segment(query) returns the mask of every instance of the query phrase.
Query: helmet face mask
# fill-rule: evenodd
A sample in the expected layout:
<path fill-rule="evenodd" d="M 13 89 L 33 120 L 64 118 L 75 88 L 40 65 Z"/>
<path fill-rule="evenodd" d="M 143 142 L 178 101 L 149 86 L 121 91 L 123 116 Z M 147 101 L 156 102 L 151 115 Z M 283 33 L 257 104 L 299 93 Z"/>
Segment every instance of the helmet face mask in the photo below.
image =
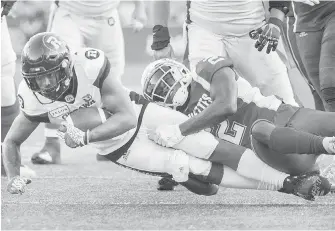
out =
<path fill-rule="evenodd" d="M 182 64 L 170 59 L 163 59 L 154 62 L 148 65 L 144 72 L 142 76 L 142 80 L 143 94 L 146 99 L 150 101 L 166 107 L 171 107 L 175 108 L 183 105 L 186 101 L 188 97 L 188 87 L 192 80 L 192 78 L 189 70 Z"/>
<path fill-rule="evenodd" d="M 35 96 L 41 104 L 46 104 L 51 103 L 59 99 L 68 89 L 70 85 L 70 81 L 72 78 L 72 64 L 69 49 L 65 42 L 56 35 L 52 33 L 45 32 L 35 35 L 28 41 L 23 50 L 21 59 L 22 65 L 22 74 L 28 86 L 33 92 Z M 40 95 L 50 100 L 50 102 L 42 102 L 41 97 L 37 97 Z"/>

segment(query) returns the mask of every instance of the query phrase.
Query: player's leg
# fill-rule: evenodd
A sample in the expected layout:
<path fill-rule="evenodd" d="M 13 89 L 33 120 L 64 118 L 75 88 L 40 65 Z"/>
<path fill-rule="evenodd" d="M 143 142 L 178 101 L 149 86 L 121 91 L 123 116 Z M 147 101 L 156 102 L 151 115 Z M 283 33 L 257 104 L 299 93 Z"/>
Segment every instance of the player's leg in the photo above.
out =
<path fill-rule="evenodd" d="M 196 65 L 200 60 L 213 56 L 222 56 L 226 57 L 227 55 L 224 45 L 221 40 L 222 40 L 221 36 L 214 34 L 209 31 L 202 28 L 193 22 L 189 23 L 191 24 L 187 24 L 184 33 L 188 33 L 183 35 L 187 39 L 185 58 L 189 63 L 190 70 L 193 71 Z"/>
<path fill-rule="evenodd" d="M 295 19 L 293 15 L 292 16 L 288 16 L 286 19 L 286 23 L 284 25 L 284 32 L 283 30 L 284 39 L 286 39 L 289 50 L 292 57 L 292 61 L 293 61 L 303 77 L 305 78 L 310 89 L 313 97 L 314 99 L 315 109 L 324 111 L 324 108 L 323 103 L 321 98 L 314 88 L 312 84 L 307 76 L 308 75 L 300 56 L 299 51 L 297 45 L 296 36 L 293 30 Z"/>
<path fill-rule="evenodd" d="M 118 12 L 115 8 L 112 14 L 112 16 L 107 19 L 102 20 L 98 20 L 95 22 L 98 29 L 94 35 L 91 31 L 91 38 L 87 41 L 88 45 L 100 49 L 105 52 L 105 54 L 110 62 L 111 66 L 111 71 L 114 77 L 120 80 L 124 72 L 125 64 L 125 56 L 124 39 L 121 25 Z"/>
<path fill-rule="evenodd" d="M 320 85 L 321 95 L 325 103 L 325 107 L 326 111 L 335 112 L 335 14 L 333 14 L 331 18 L 327 23 L 323 33 L 321 49 L 321 54 L 319 67 L 320 71 Z"/>
<path fill-rule="evenodd" d="M 52 2 L 50 15 L 48 25 L 48 30 L 60 36 L 68 45 L 70 47 L 71 53 L 75 53 L 79 48 L 83 46 L 83 39 L 80 31 L 76 21 L 79 18 L 73 15 L 59 7 Z M 32 159 L 33 164 L 61 164 L 60 151 L 60 143 L 59 139 L 57 135 L 57 126 L 50 124 L 45 124 L 45 129 L 44 133 L 46 138 L 45 143 L 41 150 L 33 154 Z"/>
<path fill-rule="evenodd" d="M 298 106 L 298 105 L 295 101 L 293 92 L 285 64 L 281 60 L 277 53 L 273 52 L 267 55 L 265 51 L 260 52 L 254 48 L 254 41 L 247 36 L 236 38 L 225 37 L 224 41 L 229 55 L 232 59 L 236 70 L 243 77 L 250 82 L 251 86 L 257 86 L 261 90 L 262 94 L 266 96 L 275 94 L 283 99 L 287 103 Z"/>

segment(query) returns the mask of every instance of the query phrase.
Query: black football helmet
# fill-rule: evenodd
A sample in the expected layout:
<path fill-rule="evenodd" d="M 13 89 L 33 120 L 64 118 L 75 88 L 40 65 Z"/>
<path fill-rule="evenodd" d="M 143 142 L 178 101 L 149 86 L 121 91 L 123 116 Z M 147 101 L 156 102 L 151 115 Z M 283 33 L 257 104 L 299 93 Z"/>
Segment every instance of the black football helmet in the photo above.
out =
<path fill-rule="evenodd" d="M 51 103 L 59 99 L 68 89 L 73 75 L 72 70 L 73 66 L 69 48 L 65 42 L 57 35 L 49 32 L 42 32 L 44 33 L 39 33 L 31 37 L 24 47 L 21 57 L 22 68 L 21 71 L 24 78 L 28 86 L 33 92 L 40 103 L 44 104 Z M 46 98 L 51 100 L 51 102 L 42 102 L 39 98 L 36 93 L 40 94 Z"/>

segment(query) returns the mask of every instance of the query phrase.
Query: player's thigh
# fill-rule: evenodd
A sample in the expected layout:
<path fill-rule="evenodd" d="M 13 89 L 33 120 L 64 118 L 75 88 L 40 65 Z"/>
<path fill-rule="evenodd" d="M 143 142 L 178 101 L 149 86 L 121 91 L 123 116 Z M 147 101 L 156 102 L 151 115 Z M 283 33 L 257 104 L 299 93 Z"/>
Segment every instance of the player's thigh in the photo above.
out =
<path fill-rule="evenodd" d="M 14 104 L 16 100 L 16 91 L 14 78 L 16 66 L 15 60 L 11 62 L 1 66 L 1 105 L 2 107 L 6 106 L 10 106 Z"/>
<path fill-rule="evenodd" d="M 307 74 L 307 76 L 315 89 L 318 93 L 320 96 L 320 88 L 319 71 L 319 67 L 321 51 L 322 31 L 317 31 L 315 32 L 306 32 L 296 33 L 296 37 L 297 47 L 303 64 L 306 70 Z"/>
<path fill-rule="evenodd" d="M 323 97 L 326 103 L 325 106 L 328 112 L 329 111 L 335 112 L 335 12 L 329 21 L 328 21 L 323 34 L 321 49 L 321 54 L 319 67 L 320 71 L 320 86 Z"/>
<path fill-rule="evenodd" d="M 125 64 L 125 53 L 124 38 L 122 29 L 118 13 L 115 9 L 112 17 L 108 19 L 104 20 L 99 20 L 98 24 L 100 29 L 99 28 L 98 34 L 95 35 L 90 42 L 91 46 L 102 50 L 105 54 L 109 60 L 111 64 L 111 71 L 113 75 L 120 79 L 124 72 Z"/>
<path fill-rule="evenodd" d="M 318 168 L 316 162 L 317 156 L 314 155 L 288 154 L 283 155 L 272 150 L 266 145 L 253 138 L 252 139 L 252 145 L 254 151 L 261 160 L 270 166 L 278 170 L 286 173 L 295 175 L 315 170 Z"/>
<path fill-rule="evenodd" d="M 242 37 L 240 38 L 230 39 L 226 41 L 229 56 L 232 58 L 235 69 L 254 86 L 256 86 L 261 89 L 262 94 L 267 96 L 275 94 L 284 99 L 286 103 L 296 105 L 294 98 L 292 87 L 290 82 L 285 64 L 281 60 L 278 54 L 274 52 L 268 54 L 264 51 L 260 52 L 254 48 L 254 41 L 246 37 Z"/>
<path fill-rule="evenodd" d="M 13 48 L 9 32 L 7 24 L 6 18 L 5 16 L 1 18 L 1 65 L 3 66 L 12 62 L 15 62 L 16 58 L 16 55 L 13 49 Z"/>
<path fill-rule="evenodd" d="M 294 115 L 291 120 L 288 126 L 292 127 L 298 130 L 300 130 L 321 136 L 335 136 L 335 112 L 327 112 L 315 110 L 307 108 L 300 108 Z"/>
<path fill-rule="evenodd" d="M 151 172 L 170 172 L 169 166 L 167 159 L 168 160 L 169 155 L 174 152 L 174 149 L 167 148 L 160 146 L 156 144 L 152 141 L 147 138 L 144 134 L 139 134 L 136 138 L 126 154 L 121 157 L 117 162 L 119 163 L 139 170 Z"/>
<path fill-rule="evenodd" d="M 193 70 L 198 62 L 203 59 L 213 56 L 222 56 L 226 57 L 227 55 L 221 37 L 209 31 L 202 28 L 193 22 L 187 25 L 188 49 L 188 59 L 190 63 L 190 69 Z"/>
<path fill-rule="evenodd" d="M 61 8 L 56 8 L 54 14 L 53 21 L 50 27 L 50 32 L 56 33 L 58 35 L 67 43 L 71 50 L 71 53 L 73 53 L 80 49 L 83 45 L 83 38 L 81 32 L 79 28 L 80 23 L 79 25 L 80 18 L 74 15 L 72 15 L 68 12 L 64 10 Z"/>

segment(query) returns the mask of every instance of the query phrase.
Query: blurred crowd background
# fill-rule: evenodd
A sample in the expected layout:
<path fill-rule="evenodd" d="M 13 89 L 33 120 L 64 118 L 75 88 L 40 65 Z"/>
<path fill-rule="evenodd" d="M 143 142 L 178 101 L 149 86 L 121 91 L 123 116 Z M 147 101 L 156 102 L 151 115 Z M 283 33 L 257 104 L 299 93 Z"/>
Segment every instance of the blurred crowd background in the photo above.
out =
<path fill-rule="evenodd" d="M 30 1 L 19 0 L 14 6 L 10 14 L 7 18 L 8 25 L 14 50 L 19 57 L 23 47 L 23 46 L 32 35 L 46 30 L 48 22 L 50 7 L 52 1 Z M 152 40 L 152 26 L 150 23 L 150 1 L 145 2 L 148 20 L 144 28 L 139 32 L 134 32 L 130 25 L 131 14 L 132 14 L 134 7 L 134 3 L 130 1 L 121 1 L 119 7 L 119 12 L 123 29 L 124 36 L 126 47 L 126 63 L 139 62 L 146 62 L 151 59 L 151 51 L 150 47 Z M 171 43 L 175 50 L 177 56 L 182 56 L 184 51 L 184 43 L 182 37 L 182 26 L 185 19 L 186 1 L 171 1 L 171 15 L 169 24 L 171 36 Z"/>

